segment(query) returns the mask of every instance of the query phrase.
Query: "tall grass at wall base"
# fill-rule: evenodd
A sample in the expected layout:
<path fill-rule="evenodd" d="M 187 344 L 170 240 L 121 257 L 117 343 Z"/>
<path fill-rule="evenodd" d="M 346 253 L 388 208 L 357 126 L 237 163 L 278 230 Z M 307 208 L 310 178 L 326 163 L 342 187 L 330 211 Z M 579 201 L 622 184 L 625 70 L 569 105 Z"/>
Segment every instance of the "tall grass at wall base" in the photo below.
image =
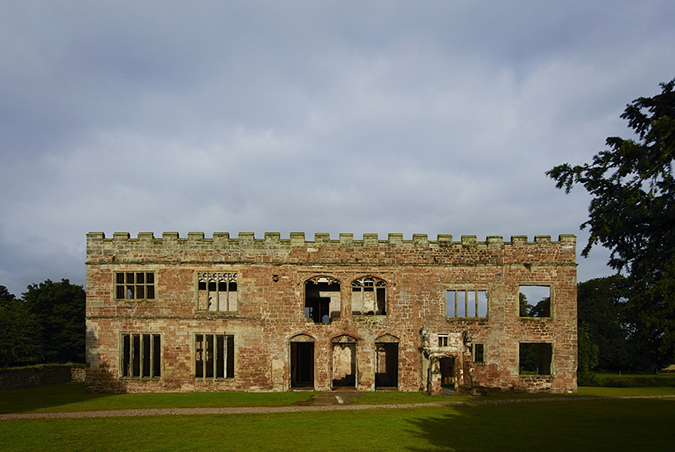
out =
<path fill-rule="evenodd" d="M 579 386 L 585 386 L 608 387 L 619 388 L 648 387 L 675 387 L 675 373 L 660 373 L 655 375 L 635 374 L 615 374 L 597 373 L 591 376 L 585 375 L 579 375 Z"/>

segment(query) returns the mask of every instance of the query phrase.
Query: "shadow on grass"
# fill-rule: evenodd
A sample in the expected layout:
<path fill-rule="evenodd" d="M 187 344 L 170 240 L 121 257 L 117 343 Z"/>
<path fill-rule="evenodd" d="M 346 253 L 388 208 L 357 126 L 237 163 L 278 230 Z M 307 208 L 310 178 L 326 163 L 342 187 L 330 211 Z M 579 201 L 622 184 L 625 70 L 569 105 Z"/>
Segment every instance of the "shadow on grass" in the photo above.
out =
<path fill-rule="evenodd" d="M 93 394 L 86 391 L 84 383 L 67 383 L 26 388 L 4 390 L 0 391 L 0 414 L 51 411 L 50 408 L 63 407 L 78 403 L 91 401 L 108 397 L 115 394 Z"/>
<path fill-rule="evenodd" d="M 185 408 L 255 407 L 290 406 L 309 399 L 316 393 L 311 391 L 303 392 L 254 393 L 240 392 L 129 393 L 87 393 L 84 384 L 76 383 L 63 384 L 30 388 L 0 391 L 0 414 L 21 413 L 123 410 L 136 409 Z"/>
<path fill-rule="evenodd" d="M 559 451 L 600 450 L 671 450 L 675 441 L 675 400 L 650 399 L 578 400 L 559 401 L 455 406 L 452 413 L 431 417 L 406 419 L 411 427 L 411 434 L 418 435 L 425 448 L 409 448 L 414 452 L 428 451 L 524 451 L 534 450 Z"/>

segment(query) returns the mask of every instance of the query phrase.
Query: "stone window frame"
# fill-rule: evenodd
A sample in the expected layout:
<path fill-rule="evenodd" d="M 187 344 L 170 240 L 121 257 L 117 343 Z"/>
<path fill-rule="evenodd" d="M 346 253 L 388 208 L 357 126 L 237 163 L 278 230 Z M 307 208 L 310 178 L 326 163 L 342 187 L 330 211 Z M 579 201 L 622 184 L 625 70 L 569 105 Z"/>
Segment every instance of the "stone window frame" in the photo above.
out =
<path fill-rule="evenodd" d="M 445 348 L 449 346 L 449 333 L 440 333 L 438 334 L 437 335 L 437 342 L 438 348 Z"/>
<path fill-rule="evenodd" d="M 443 309 L 446 319 L 456 319 L 483 320 L 489 318 L 491 293 L 487 287 L 470 285 L 458 285 L 452 286 L 444 291 Z M 459 315 L 460 298 L 459 293 L 464 293 L 464 297 L 463 302 L 464 306 L 463 315 Z M 452 314 L 448 308 L 450 300 L 450 293 L 454 293 L 454 304 Z M 470 312 L 469 308 L 471 305 L 469 301 L 469 294 L 473 292 L 473 315 L 469 315 Z M 482 314 L 480 293 L 484 293 L 485 301 L 484 315 L 479 315 Z"/>
<path fill-rule="evenodd" d="M 193 366 L 193 374 L 196 381 L 221 380 L 230 380 L 234 378 L 235 374 L 235 335 L 226 333 L 199 332 L 192 334 Z M 211 352 L 215 359 L 210 360 L 206 359 L 197 359 L 200 357 L 208 356 L 208 336 L 210 336 L 213 349 Z M 210 370 L 209 368 L 208 361 L 212 362 Z M 198 365 L 201 361 L 201 373 Z M 220 340 L 222 337 L 222 342 L 219 346 Z M 197 339 L 201 337 L 201 342 Z M 222 355 L 218 356 L 221 351 Z"/>
<path fill-rule="evenodd" d="M 239 279 L 240 274 L 239 270 L 216 271 L 203 269 L 205 270 L 195 270 L 195 311 L 200 312 L 206 312 L 235 313 L 239 311 L 240 295 Z M 202 291 L 206 291 L 206 297 L 209 302 L 206 307 L 200 306 L 201 297 L 200 296 Z M 230 297 L 233 292 L 235 295 L 233 304 Z M 220 290 L 221 283 L 225 286 L 225 290 Z M 210 301 L 214 298 L 210 295 L 215 293 L 215 302 Z M 220 298 L 223 291 L 225 294 L 224 300 Z M 215 284 L 214 291 L 211 290 L 211 284 Z M 233 283 L 235 286 L 234 290 L 230 290 Z M 200 288 L 204 283 L 204 289 Z M 213 302 L 214 309 L 211 308 Z M 224 303 L 225 309 L 222 309 Z M 229 308 L 234 307 L 234 309 Z"/>
<path fill-rule="evenodd" d="M 119 378 L 142 379 L 159 379 L 162 375 L 162 357 L 163 353 L 162 344 L 162 334 L 151 332 L 120 332 L 119 335 Z"/>
<path fill-rule="evenodd" d="M 342 314 L 342 308 L 343 304 L 342 297 L 342 281 L 339 279 L 331 275 L 322 273 L 306 278 L 303 284 L 304 316 L 305 320 L 311 320 L 316 324 L 329 324 L 333 321 L 340 318 Z M 319 310 L 319 316 L 315 316 L 314 309 L 321 309 L 320 305 L 308 306 L 308 298 L 307 287 L 309 284 L 320 285 L 318 284 L 337 285 L 339 290 L 334 291 L 338 296 L 337 310 L 331 311 L 330 306 L 333 302 L 332 297 L 328 307 L 327 313 L 322 317 Z"/>
<path fill-rule="evenodd" d="M 353 279 L 350 283 L 351 292 L 350 296 L 351 312 L 351 316 L 360 316 L 369 315 L 378 316 L 385 316 L 389 315 L 389 303 L 387 291 L 388 284 L 386 280 L 372 274 L 368 274 Z M 365 294 L 371 286 L 372 287 L 374 302 L 374 309 L 371 315 L 371 311 L 362 312 L 354 310 L 354 292 L 361 292 L 361 304 L 364 306 Z M 381 309 L 378 305 L 378 294 L 383 292 L 382 301 L 383 307 Z M 365 283 L 372 281 L 372 286 Z"/>
<path fill-rule="evenodd" d="M 527 281 L 525 282 L 520 282 L 517 287 L 516 304 L 516 315 L 521 319 L 528 319 L 545 320 L 552 319 L 554 315 L 555 298 L 554 283 L 550 281 Z M 548 315 L 535 316 L 521 315 L 520 304 L 521 287 L 547 287 L 549 290 L 549 294 Z M 542 298 L 541 302 L 546 298 Z M 535 306 L 534 304 L 529 306 Z"/>
<path fill-rule="evenodd" d="M 114 299 L 120 301 L 156 301 L 156 289 L 157 279 L 155 271 L 135 270 L 123 270 L 113 272 L 113 291 Z"/>
<path fill-rule="evenodd" d="M 554 375 L 554 364 L 555 348 L 552 341 L 520 341 L 518 344 L 518 375 L 522 377 L 530 377 L 534 376 L 541 377 L 550 377 Z M 536 372 L 527 371 L 523 372 L 523 368 L 521 364 L 522 345 L 539 345 L 539 350 L 537 350 L 538 357 L 537 370 Z M 542 373 L 540 365 L 541 363 L 542 353 L 546 353 L 547 372 Z M 542 346 L 547 346 L 548 351 L 542 350 Z"/>
<path fill-rule="evenodd" d="M 480 342 L 478 343 L 473 343 L 472 354 L 472 359 L 475 364 L 485 364 L 487 360 L 486 359 L 486 354 L 487 348 L 485 343 Z"/>

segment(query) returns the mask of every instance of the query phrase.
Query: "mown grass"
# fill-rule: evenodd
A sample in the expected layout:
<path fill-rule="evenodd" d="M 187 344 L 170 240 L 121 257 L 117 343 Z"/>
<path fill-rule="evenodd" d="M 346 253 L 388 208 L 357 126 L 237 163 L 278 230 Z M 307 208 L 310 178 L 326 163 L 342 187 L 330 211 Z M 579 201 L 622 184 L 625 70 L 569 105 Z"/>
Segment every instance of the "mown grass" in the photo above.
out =
<path fill-rule="evenodd" d="M 314 397 L 315 392 L 247 393 L 239 392 L 135 394 L 95 394 L 87 393 L 83 384 L 75 383 L 0 391 L 0 414 L 13 413 L 40 413 L 136 409 L 213 407 L 270 406 L 291 406 Z M 433 397 L 422 393 L 386 392 L 361 392 L 353 403 L 360 405 L 374 405 L 457 402 L 542 398 L 571 398 L 583 396 L 610 397 L 675 395 L 675 387 L 614 388 L 604 387 L 580 387 L 577 394 L 519 393 L 492 393 L 479 397 L 460 395 Z"/>
<path fill-rule="evenodd" d="M 0 391 L 0 413 L 28 413 L 90 411 L 155 408 L 231 407 L 250 406 L 284 406 L 293 405 L 297 402 L 310 399 L 314 394 L 313 392 L 253 393 L 233 392 L 173 393 L 121 394 L 91 394 L 86 392 L 84 383 L 69 383 L 65 384 Z"/>
<path fill-rule="evenodd" d="M 545 403 L 482 404 L 400 409 L 376 409 L 361 411 L 346 411 L 232 415 L 160 416 L 83 419 L 0 420 L 0 443 L 3 451 L 63 451 L 67 450 L 148 451 L 218 450 L 259 451 L 495 451 L 579 451 L 612 450 L 616 451 L 671 450 L 675 441 L 675 399 L 603 399 L 570 401 L 561 399 Z"/>

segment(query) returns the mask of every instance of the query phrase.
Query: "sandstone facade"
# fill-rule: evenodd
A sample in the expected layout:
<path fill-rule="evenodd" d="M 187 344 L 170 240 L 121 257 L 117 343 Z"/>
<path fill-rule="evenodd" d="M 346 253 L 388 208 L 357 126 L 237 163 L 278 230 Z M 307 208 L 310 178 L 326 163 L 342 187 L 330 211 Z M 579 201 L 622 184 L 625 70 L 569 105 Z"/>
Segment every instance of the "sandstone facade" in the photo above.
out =
<path fill-rule="evenodd" d="M 478 241 L 475 236 L 462 236 L 460 242 L 445 234 L 432 241 L 425 235 L 416 235 L 404 241 L 402 234 L 391 234 L 383 241 L 374 233 L 355 241 L 352 234 L 341 234 L 337 240 L 319 233 L 309 242 L 303 233 L 291 233 L 289 240 L 268 232 L 262 239 L 245 232 L 232 239 L 228 233 L 214 233 L 211 239 L 198 232 L 181 239 L 177 233 L 165 233 L 158 239 L 151 233 L 139 233 L 137 239 L 120 232 L 107 239 L 103 233 L 88 233 L 87 238 L 87 384 L 90 391 L 140 392 L 181 391 L 281 391 L 306 388 L 324 391 L 347 385 L 361 391 L 384 389 L 440 393 L 442 385 L 462 390 L 576 391 L 577 344 L 575 236 L 561 235 L 556 242 L 547 236 L 536 236 L 533 242 L 516 235 L 507 243 L 500 236 Z M 527 290 L 545 295 L 536 304 Z"/>

